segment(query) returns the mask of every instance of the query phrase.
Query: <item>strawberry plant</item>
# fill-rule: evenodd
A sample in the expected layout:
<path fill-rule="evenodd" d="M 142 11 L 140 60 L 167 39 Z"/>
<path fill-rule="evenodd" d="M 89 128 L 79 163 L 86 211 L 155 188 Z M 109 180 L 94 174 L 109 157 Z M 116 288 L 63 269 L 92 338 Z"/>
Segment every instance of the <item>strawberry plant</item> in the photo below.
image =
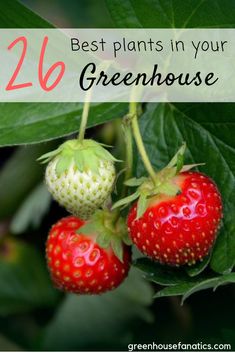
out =
<path fill-rule="evenodd" d="M 0 174 L 0 234 L 0 284 L 0 344 L 5 349 L 51 350 L 126 349 L 129 342 L 169 341 L 169 328 L 173 334 L 171 340 L 193 341 L 201 339 L 226 340 L 234 330 L 232 317 L 235 312 L 234 302 L 235 264 L 235 193 L 234 189 L 235 171 L 235 146 L 233 138 L 235 107 L 233 103 L 130 103 L 1 103 L 0 120 L 1 169 Z M 107 17 L 99 16 L 99 22 L 90 23 L 92 11 L 87 14 L 86 27 L 99 26 L 134 28 L 234 28 L 235 8 L 231 0 L 208 0 L 203 2 L 172 0 L 168 2 L 143 0 L 106 0 L 101 6 Z M 0 25 L 5 28 L 52 28 L 51 24 L 20 3 L 14 0 L 10 4 L 1 4 Z M 82 11 L 71 11 L 68 23 L 77 27 L 83 23 L 87 9 L 85 5 Z"/>

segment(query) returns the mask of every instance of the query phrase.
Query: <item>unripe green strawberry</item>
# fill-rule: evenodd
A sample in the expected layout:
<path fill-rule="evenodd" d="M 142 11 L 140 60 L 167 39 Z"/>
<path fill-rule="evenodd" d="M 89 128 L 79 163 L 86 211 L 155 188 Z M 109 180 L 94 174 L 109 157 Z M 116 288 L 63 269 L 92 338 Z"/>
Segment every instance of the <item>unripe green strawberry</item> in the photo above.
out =
<path fill-rule="evenodd" d="M 88 219 L 97 209 L 101 207 L 108 198 L 112 190 L 115 179 L 115 169 L 114 164 L 115 158 L 99 144 L 92 140 L 84 140 L 81 142 L 77 140 L 70 140 L 61 145 L 57 150 L 45 155 L 40 158 L 49 163 L 46 169 L 45 178 L 48 188 L 54 199 L 69 212 L 83 219 Z"/>

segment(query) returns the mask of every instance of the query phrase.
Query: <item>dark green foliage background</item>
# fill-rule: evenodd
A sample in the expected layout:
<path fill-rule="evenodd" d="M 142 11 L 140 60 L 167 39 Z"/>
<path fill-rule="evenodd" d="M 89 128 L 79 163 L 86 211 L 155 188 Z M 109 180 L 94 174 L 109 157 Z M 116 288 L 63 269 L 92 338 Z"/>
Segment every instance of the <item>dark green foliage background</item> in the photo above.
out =
<path fill-rule="evenodd" d="M 234 186 L 235 170 L 235 104 L 144 104 L 140 125 L 146 147 L 153 165 L 158 169 L 165 165 L 182 143 L 186 140 L 188 148 L 186 158 L 188 163 L 206 162 L 200 170 L 211 176 L 219 186 L 224 202 L 224 219 L 222 228 L 210 258 L 190 269 L 173 270 L 163 267 L 143 258 L 136 261 L 127 281 L 117 291 L 96 297 L 62 295 L 52 288 L 46 268 L 44 257 L 44 248 L 47 232 L 52 223 L 65 214 L 51 199 L 42 183 L 43 169 L 36 161 L 37 157 L 58 145 L 63 138 L 77 132 L 82 110 L 82 103 L 60 104 L 0 103 L 0 230 L 2 241 L 0 247 L 0 350 L 50 350 L 127 349 L 127 343 L 150 342 L 183 342 L 234 343 L 235 293 L 234 289 L 235 275 L 235 190 Z M 235 4 L 233 0 L 165 0 L 110 0 L 68 1 L 60 0 L 51 2 L 31 0 L 24 1 L 32 10 L 14 0 L 0 3 L 0 28 L 27 28 L 60 26 L 69 27 L 92 27 L 165 28 L 169 27 L 192 28 L 235 28 Z M 127 113 L 128 104 L 108 103 L 92 105 L 89 118 L 90 136 L 98 136 L 100 129 L 92 127 L 111 122 Z M 146 173 L 137 153 L 134 166 L 138 177 Z"/>

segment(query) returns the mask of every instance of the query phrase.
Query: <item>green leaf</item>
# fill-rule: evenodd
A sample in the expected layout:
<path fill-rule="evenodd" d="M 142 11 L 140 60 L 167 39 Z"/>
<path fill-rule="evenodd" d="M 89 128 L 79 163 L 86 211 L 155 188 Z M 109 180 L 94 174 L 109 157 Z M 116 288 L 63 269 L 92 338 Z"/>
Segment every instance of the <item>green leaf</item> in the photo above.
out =
<path fill-rule="evenodd" d="M 58 176 L 59 176 L 69 168 L 72 162 L 72 156 L 67 154 L 65 154 L 60 156 L 56 164 L 56 172 Z"/>
<path fill-rule="evenodd" d="M 146 177 L 142 177 L 140 178 L 132 178 L 126 181 L 125 182 L 124 184 L 128 186 L 134 187 L 139 186 L 147 180 L 147 178 Z"/>
<path fill-rule="evenodd" d="M 222 285 L 225 285 L 231 283 L 235 283 L 235 272 L 232 272 L 232 273 L 221 275 L 223 276 L 220 276 L 217 283 L 214 287 L 214 291 L 217 290 L 218 287 Z"/>
<path fill-rule="evenodd" d="M 138 272 L 133 269 L 126 280 L 120 287 L 113 291 L 99 296 L 76 296 L 71 295 L 67 296 L 48 326 L 44 331 L 44 336 L 41 344 L 37 349 L 42 350 L 96 350 L 100 348 L 104 349 L 104 345 L 108 350 L 114 341 L 116 350 L 126 349 L 128 343 L 133 335 L 133 328 L 130 324 L 131 321 L 138 321 L 139 325 L 144 322 L 151 322 L 152 316 L 150 309 L 148 309 L 152 302 L 153 292 L 150 285 L 143 280 Z"/>
<path fill-rule="evenodd" d="M 111 245 L 114 253 L 118 259 L 122 262 L 123 262 L 123 246 L 122 239 L 117 237 L 118 236 L 113 236 L 111 239 Z"/>
<path fill-rule="evenodd" d="M 124 232 L 122 239 L 125 244 L 129 246 L 133 244 L 131 239 L 129 235 L 128 236 L 128 232 Z"/>
<path fill-rule="evenodd" d="M 35 143 L 49 140 L 68 135 L 78 131 L 79 127 L 83 105 L 80 103 L 39 103 L 0 103 L 0 145 L 14 145 Z M 127 108 L 126 104 L 116 103 L 106 103 L 102 104 L 92 104 L 91 107 L 89 116 L 88 127 L 96 126 L 110 120 L 123 116 L 125 113 Z"/>
<path fill-rule="evenodd" d="M 204 163 L 196 163 L 194 164 L 184 165 L 181 170 L 181 172 L 186 172 L 190 170 L 199 166 L 203 166 L 206 164 Z"/>
<path fill-rule="evenodd" d="M 84 162 L 85 171 L 86 170 L 90 170 L 95 174 L 99 174 L 100 163 L 100 159 L 97 158 L 97 157 L 92 150 L 90 150 L 86 152 L 86 157 L 88 158 L 83 158 Z"/>
<path fill-rule="evenodd" d="M 158 291 L 154 296 L 154 298 L 158 298 L 172 296 L 181 296 L 189 290 L 194 286 L 194 284 L 185 282 L 186 283 L 184 283 L 177 285 L 166 287 Z"/>
<path fill-rule="evenodd" d="M 93 234 L 96 235 L 103 234 L 103 233 L 108 230 L 104 227 L 104 222 L 105 212 L 101 210 L 97 210 L 91 217 L 89 221 L 88 221 L 81 227 L 75 232 L 78 234 L 82 234 L 89 235 Z"/>
<path fill-rule="evenodd" d="M 198 103 L 192 103 L 182 104 L 184 103 L 176 105 L 178 109 L 183 113 L 190 116 L 194 120 L 198 122 L 201 125 L 213 135 L 219 139 L 225 141 L 227 145 L 231 146 L 233 149 L 235 146 L 235 140 L 232 135 L 230 129 L 231 128 L 233 129 L 235 124 L 234 120 L 235 108 L 235 103 L 208 103 L 204 104 Z"/>
<path fill-rule="evenodd" d="M 49 144 L 38 145 L 27 147 L 21 147 L 17 149 L 3 166 L 0 172 L 0 201 L 1 199 L 0 208 L 0 219 L 8 217 L 14 213 L 25 199 L 27 196 L 41 180 L 43 176 L 43 168 L 36 160 L 39 156 L 55 146 L 51 143 Z M 0 159 L 5 153 L 5 149 L 0 149 Z"/>
<path fill-rule="evenodd" d="M 163 266 L 153 262 L 145 258 L 141 258 L 136 261 L 135 266 L 142 270 L 146 279 L 152 282 L 159 284 L 163 286 L 168 286 L 158 291 L 154 296 L 154 298 L 158 298 L 167 296 L 171 296 L 182 295 L 182 303 L 190 296 L 198 291 L 207 289 L 211 288 L 215 290 L 218 286 L 223 285 L 230 283 L 235 283 L 235 273 L 231 273 L 226 275 L 216 275 L 212 273 L 205 275 L 190 277 L 184 272 L 179 269 L 174 269 L 167 266 Z"/>
<path fill-rule="evenodd" d="M 130 203 L 138 198 L 140 194 L 140 193 L 137 189 L 137 191 L 129 196 L 118 201 L 112 206 L 112 209 L 115 209 L 121 206 L 130 204 Z"/>
<path fill-rule="evenodd" d="M 169 196 L 174 196 L 178 193 L 180 192 L 180 188 L 175 184 L 172 182 L 166 182 L 160 185 L 156 188 L 157 192 L 160 193 L 165 194 Z"/>
<path fill-rule="evenodd" d="M 148 194 L 143 192 L 142 193 L 141 191 L 140 196 L 137 203 L 137 214 L 136 218 L 139 219 L 145 212 L 147 208 L 148 202 L 147 198 Z"/>
<path fill-rule="evenodd" d="M 10 229 L 13 234 L 20 234 L 24 232 L 31 227 L 36 229 L 40 224 L 44 216 L 49 209 L 51 201 L 51 197 L 45 185 L 40 183 L 29 195 L 24 201 L 14 216 L 12 220 Z"/>
<path fill-rule="evenodd" d="M 171 168 L 177 166 L 177 172 L 181 169 L 183 165 L 182 160 L 183 157 L 185 153 L 186 147 L 186 143 L 184 143 L 177 152 L 168 164 L 167 167 L 167 168 Z"/>
<path fill-rule="evenodd" d="M 96 240 L 97 244 L 103 248 L 106 248 L 110 246 L 111 238 L 110 240 L 110 235 L 105 233 L 106 232 L 100 232 L 97 237 Z"/>
<path fill-rule="evenodd" d="M 231 206 L 232 199 L 228 198 L 227 203 L 224 203 L 224 221 L 221 229 L 215 244 L 212 255 L 210 265 L 213 270 L 219 273 L 226 273 L 230 272 L 234 268 L 235 262 L 234 256 L 235 254 L 235 228 L 234 221 L 231 216 L 228 212 L 233 212 L 234 206 L 235 205 Z M 225 193 L 224 198 L 225 200 L 226 195 Z M 228 187 L 229 189 L 229 184 Z"/>
<path fill-rule="evenodd" d="M 18 1 L 12 0 L 8 2 L 2 2 L 0 10 L 0 28 L 53 28 L 52 24 L 43 19 L 39 16 L 23 5 Z"/>
<path fill-rule="evenodd" d="M 77 234 L 85 234 L 89 235 L 93 234 L 96 235 L 96 243 L 103 248 L 107 248 L 111 246 L 114 253 L 122 263 L 123 259 L 123 241 L 126 245 L 129 240 L 127 240 L 127 229 L 125 221 L 117 212 L 111 212 L 108 210 L 97 210 L 93 215 L 90 220 L 77 230 Z"/>
<path fill-rule="evenodd" d="M 82 151 L 77 150 L 79 151 L 75 151 L 74 154 L 74 158 L 76 166 L 77 167 L 79 171 L 83 171 L 84 160 L 83 155 L 81 152 Z"/>
<path fill-rule="evenodd" d="M 61 150 L 59 146 L 58 148 L 52 151 L 46 153 L 42 155 L 36 160 L 40 162 L 40 163 L 44 164 L 53 159 L 53 157 L 54 157 L 59 154 Z"/>
<path fill-rule="evenodd" d="M 195 264 L 195 265 L 186 268 L 186 272 L 192 277 L 196 276 L 205 270 L 209 263 L 211 258 L 211 253 L 210 255 L 204 258 L 203 261 L 200 262 Z"/>
<path fill-rule="evenodd" d="M 48 307 L 55 305 L 57 300 L 57 292 L 52 288 L 47 270 L 46 269 L 44 260 L 34 248 L 22 242 L 7 237 L 1 245 L 0 243 L 0 315 L 4 316 L 12 314 L 22 313 L 33 310 L 37 308 Z"/>
<path fill-rule="evenodd" d="M 210 265 L 215 272 L 224 273 L 231 271 L 235 263 L 235 220 L 233 215 L 235 214 L 235 191 L 234 187 L 235 177 L 235 144 L 231 138 L 235 133 L 235 113 L 235 105 L 231 104 L 223 105 L 223 117 L 221 117 L 221 110 L 211 104 L 191 104 L 187 105 L 159 104 L 149 104 L 146 111 L 140 120 L 140 126 L 142 133 L 144 142 L 152 163 L 156 169 L 165 165 L 183 139 L 187 144 L 187 149 L 185 158 L 187 162 L 194 164 L 202 160 L 206 162 L 202 170 L 216 182 L 224 200 L 224 223 L 216 242 L 213 251 Z M 136 168 L 137 176 L 141 176 L 146 172 L 138 155 L 136 157 Z M 218 132 L 217 121 L 221 121 L 219 124 L 219 130 Z M 156 155 L 156 150 L 161 152 Z M 214 114 L 212 119 L 210 114 Z M 207 114 L 211 109 L 211 113 Z"/>
<path fill-rule="evenodd" d="M 98 148 L 95 150 L 96 156 L 100 158 L 101 159 L 103 159 L 109 161 L 118 162 L 122 162 L 122 161 L 115 158 L 109 151 L 105 149 L 100 145 L 99 148 Z"/>
<path fill-rule="evenodd" d="M 201 1 L 187 0 L 187 2 L 183 2 L 180 0 L 171 0 L 162 2 L 161 0 L 105 0 L 111 15 L 117 27 L 126 28 L 180 28 L 234 28 L 235 24 L 235 8 L 231 4 L 231 0 L 225 0 L 222 2 L 219 0 L 211 0 Z"/>
<path fill-rule="evenodd" d="M 183 167 L 184 163 L 184 155 L 180 154 L 179 153 L 177 160 L 176 173 L 179 173 Z"/>
<path fill-rule="evenodd" d="M 146 258 L 141 258 L 136 260 L 134 264 L 134 266 L 144 272 L 145 278 L 152 282 L 162 285 L 174 285 L 183 283 L 191 280 L 187 275 L 187 274 L 177 268 L 172 268 L 168 266 L 161 265 L 150 260 Z"/>
<path fill-rule="evenodd" d="M 88 222 L 86 223 L 75 232 L 78 234 L 82 234 L 87 235 L 96 234 L 97 228 L 97 224 L 95 224 L 92 222 Z"/>
<path fill-rule="evenodd" d="M 158 298 L 170 296 L 182 296 L 182 299 L 181 304 L 193 294 L 194 294 L 199 291 L 203 290 L 210 289 L 210 288 L 214 290 L 220 285 L 226 285 L 224 284 L 234 283 L 234 281 L 235 277 L 229 281 L 225 279 L 222 275 L 221 277 L 210 278 L 205 280 L 201 280 L 199 279 L 192 283 L 191 282 L 187 282 L 180 284 L 168 287 L 166 287 L 163 289 L 157 292 L 154 296 L 154 298 Z"/>
<path fill-rule="evenodd" d="M 214 290 L 220 285 L 224 285 L 230 283 L 235 283 L 235 273 L 227 275 L 225 275 L 220 277 L 208 279 L 197 284 L 186 291 L 182 298 L 182 303 L 190 296 L 195 293 L 199 291 L 211 288 L 214 288 Z"/>

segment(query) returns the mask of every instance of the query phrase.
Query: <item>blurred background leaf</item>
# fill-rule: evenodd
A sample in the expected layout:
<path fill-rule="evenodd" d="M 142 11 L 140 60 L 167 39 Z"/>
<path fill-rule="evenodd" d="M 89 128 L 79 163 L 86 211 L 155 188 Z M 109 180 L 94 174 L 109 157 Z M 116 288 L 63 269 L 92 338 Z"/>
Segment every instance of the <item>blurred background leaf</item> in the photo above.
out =
<path fill-rule="evenodd" d="M 97 3 L 97 0 L 81 0 L 77 1 L 69 0 L 69 2 L 65 0 L 54 0 L 50 1 L 46 0 L 22 0 L 22 3 L 29 7 L 33 10 L 40 13 L 40 15 L 55 25 L 62 28 L 109 28 L 113 26 L 112 20 L 104 0 L 99 0 Z"/>
<path fill-rule="evenodd" d="M 40 307 L 48 307 L 53 306 L 56 302 L 58 295 L 56 291 L 52 289 L 48 274 L 46 268 L 45 262 L 41 256 L 35 248 L 18 240 L 6 236 L 1 242 L 0 247 L 0 315 L 2 316 L 24 312 L 33 310 Z"/>
<path fill-rule="evenodd" d="M 0 346 L 2 351 L 22 351 L 22 347 L 17 346 L 16 344 L 12 342 L 7 339 L 2 335 L 0 335 Z"/>
<path fill-rule="evenodd" d="M 42 179 L 44 167 L 37 162 L 36 160 L 39 156 L 48 151 L 48 149 L 53 148 L 54 144 L 42 144 L 29 147 L 20 147 L 13 152 L 10 157 L 2 167 L 0 171 L 0 198 L 1 202 L 0 207 L 0 220 L 10 216 L 15 212 L 27 196 Z M 1 148 L 0 155 L 2 159 L 5 154 L 5 150 Z"/>
<path fill-rule="evenodd" d="M 0 28 L 47 28 L 54 27 L 50 23 L 46 21 L 34 12 L 33 12 L 28 8 L 22 5 L 19 1 L 15 0 L 10 1 L 2 2 L 0 12 Z"/>
<path fill-rule="evenodd" d="M 112 349 L 117 350 L 124 349 L 128 343 L 133 339 L 132 325 L 134 320 L 151 322 L 153 318 L 151 313 L 147 308 L 152 302 L 153 293 L 151 287 L 144 281 L 136 270 L 132 270 L 127 280 L 117 289 L 109 293 L 98 296 L 82 296 L 68 295 L 59 309 L 55 317 L 51 322 L 46 330 L 42 348 L 45 350 L 77 350 L 90 349 L 96 350 L 102 347 L 102 349 Z"/>
<path fill-rule="evenodd" d="M 40 225 L 43 218 L 48 211 L 50 206 L 51 200 L 51 196 L 46 187 L 42 182 L 34 188 L 34 189 L 22 204 L 15 214 L 12 220 L 10 229 L 13 234 L 20 234 L 26 232 L 30 227 L 35 229 Z"/>
<path fill-rule="evenodd" d="M 110 11 L 112 17 L 117 27 L 128 28 L 195 28 L 234 28 L 235 24 L 235 4 L 230 0 L 225 0 L 222 2 L 219 0 L 204 0 L 206 1 L 188 0 L 183 2 L 180 0 L 171 0 L 167 1 L 155 0 L 105 0 Z"/>

